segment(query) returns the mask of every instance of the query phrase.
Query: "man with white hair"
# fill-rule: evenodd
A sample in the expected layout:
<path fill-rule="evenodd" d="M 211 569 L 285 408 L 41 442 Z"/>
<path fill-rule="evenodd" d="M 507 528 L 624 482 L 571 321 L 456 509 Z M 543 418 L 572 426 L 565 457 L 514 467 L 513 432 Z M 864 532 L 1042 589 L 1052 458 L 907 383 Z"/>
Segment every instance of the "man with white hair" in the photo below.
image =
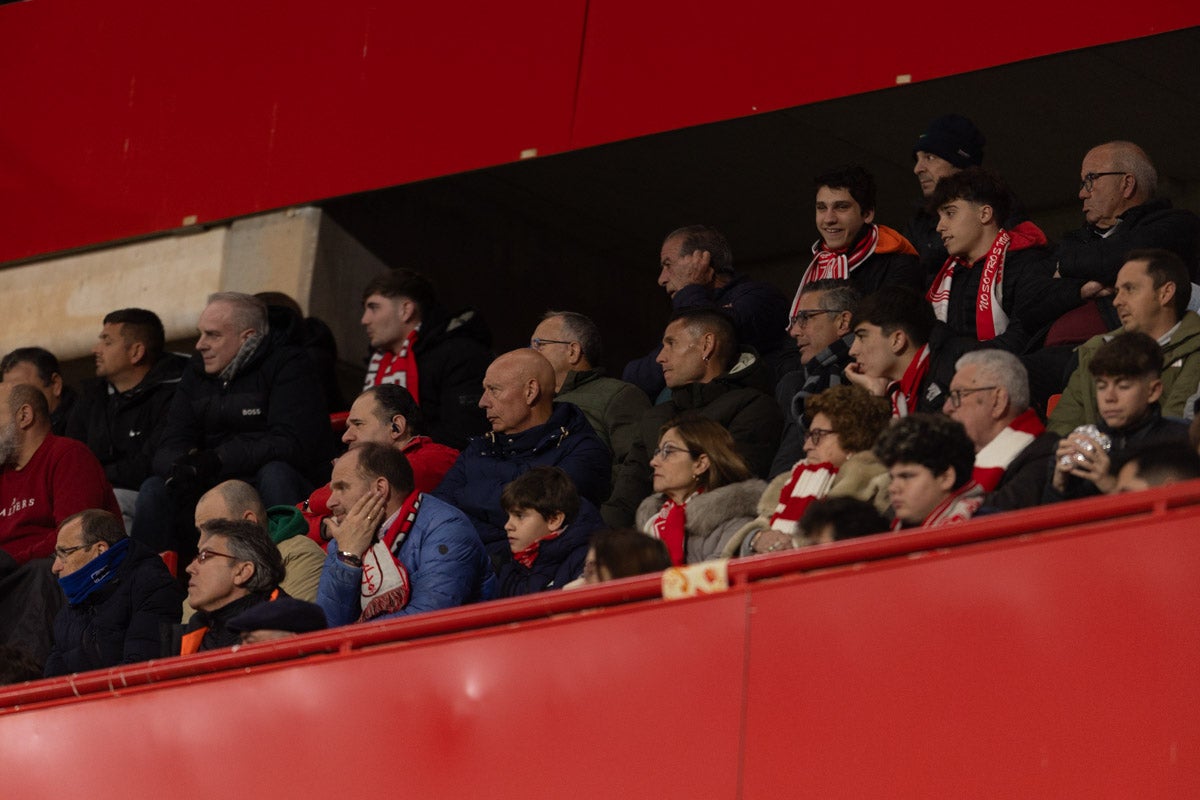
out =
<path fill-rule="evenodd" d="M 1006 510 L 1038 504 L 1047 478 L 1047 468 L 1059 438 L 1046 432 L 1042 422 L 1031 408 L 1028 374 L 1020 360 L 1010 352 L 998 349 L 981 349 L 959 357 L 943 411 L 962 424 L 975 447 L 976 454 L 972 478 L 989 494 L 984 506 Z"/>
<path fill-rule="evenodd" d="M 173 397 L 163 435 L 153 462 L 154 474 L 141 485 L 132 536 L 160 552 L 192 546 L 191 510 L 201 493 L 224 480 L 237 477 L 255 486 L 266 506 L 297 504 L 328 477 L 333 437 L 313 363 L 304 349 L 290 343 L 287 328 L 269 326 L 267 306 L 255 296 L 232 292 L 213 293 L 198 320 L 197 352 Z"/>

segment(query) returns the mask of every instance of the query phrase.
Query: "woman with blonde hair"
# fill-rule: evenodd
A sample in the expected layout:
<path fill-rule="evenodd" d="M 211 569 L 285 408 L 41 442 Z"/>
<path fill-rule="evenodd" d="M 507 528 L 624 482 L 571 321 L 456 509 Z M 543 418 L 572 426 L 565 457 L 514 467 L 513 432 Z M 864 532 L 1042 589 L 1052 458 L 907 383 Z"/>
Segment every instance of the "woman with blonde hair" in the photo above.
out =
<path fill-rule="evenodd" d="M 658 445 L 650 462 L 655 493 L 641 502 L 636 513 L 636 528 L 664 541 L 673 564 L 693 563 L 718 556 L 734 533 L 756 515 L 756 504 L 766 485 L 762 480 L 754 479 L 743 459 L 736 452 L 731 434 L 717 422 L 697 414 L 688 414 L 671 419 L 662 427 Z"/>
<path fill-rule="evenodd" d="M 882 515 L 889 511 L 887 470 L 872 451 L 875 441 L 891 420 L 890 409 L 886 401 L 853 384 L 834 386 L 807 400 L 805 410 L 809 423 L 804 441 L 805 457 L 788 472 L 783 473 L 772 480 L 759 499 L 756 518 L 739 530 L 726 545 L 723 556 L 750 555 L 786 549 L 808 543 L 798 523 L 810 502 L 828 496 L 848 496 L 871 503 Z"/>

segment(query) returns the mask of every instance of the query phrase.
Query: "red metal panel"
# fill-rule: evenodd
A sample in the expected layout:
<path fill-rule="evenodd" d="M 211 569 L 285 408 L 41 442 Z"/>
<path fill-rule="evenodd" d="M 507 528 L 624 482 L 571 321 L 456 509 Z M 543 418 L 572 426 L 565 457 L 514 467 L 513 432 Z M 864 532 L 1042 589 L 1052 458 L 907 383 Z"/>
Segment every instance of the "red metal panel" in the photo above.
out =
<path fill-rule="evenodd" d="M 1127 525 L 1103 525 L 1101 530 L 1001 542 L 927 553 L 920 558 L 755 585 L 750 647 L 744 797 L 777 797 L 779 786 L 802 786 L 813 797 L 1097 797 L 1183 797 L 1200 795 L 1200 681 L 1200 611 L 1196 589 L 1200 558 L 1194 512 L 1176 514 L 1135 531 Z"/>
<path fill-rule="evenodd" d="M 188 216 L 203 222 L 515 160 L 528 148 L 547 153 L 567 149 L 584 13 L 584 0 L 524 0 L 520 3 L 390 3 L 242 2 L 215 0 L 200 6 L 133 0 L 100 3 L 61 0 L 0 6 L 0 151 L 0 194 L 6 201 L 0 216 L 0 261 L 180 226 Z"/>
<path fill-rule="evenodd" d="M 308 0 L 243 3 L 215 0 L 199 7 L 148 0 L 38 1 L 0 6 L 0 262 L 175 228 L 190 220 L 204 222 L 513 161 L 527 148 L 545 154 L 891 86 L 899 73 L 922 80 L 1036 56 L 1200 24 L 1200 6 L 1184 0 L 1152 0 L 1133 16 L 1119 0 L 1104 0 L 1081 15 L 1075 3 L 1011 0 L 997 24 L 976 24 L 968 36 L 961 16 L 879 0 L 868 0 L 850 9 L 765 0 L 638 3 L 631 0 L 527 0 L 516 3 L 380 3 L 345 0 L 335 8 Z"/>
<path fill-rule="evenodd" d="M 744 651 L 745 593 L 735 592 L 713 599 L 612 609 L 443 640 L 397 645 L 270 668 L 265 667 L 6 716 L 0 723 L 0 761 L 6 797 L 51 797 L 67 786 L 88 786 L 88 797 L 127 800 L 135 774 L 137 797 L 259 797 L 397 794 L 430 797 L 615 797 L 630 786 L 631 776 L 661 788 L 656 798 L 733 797 L 736 793 Z M 127 758 L 70 758 L 63 754 L 95 753 L 95 744 L 118 734 L 129 741 L 141 766 L 133 769 Z"/>
<path fill-rule="evenodd" d="M 649 4 L 638 0 L 597 0 L 589 5 L 588 30 L 572 146 L 580 147 L 892 87 L 901 74 L 916 82 L 1081 48 L 1189 27 L 1200 22 L 1200 7 L 1187 0 L 1151 0 L 1131 16 L 1125 0 L 1103 0 L 1089 5 L 1084 15 L 1074 3 L 1013 0 L 980 16 L 958 14 L 948 7 L 924 7 L 881 0 L 846 5 L 830 3 L 784 3 L 777 0 L 668 0 Z M 846 126 L 874 125 L 878 120 L 847 120 Z"/>

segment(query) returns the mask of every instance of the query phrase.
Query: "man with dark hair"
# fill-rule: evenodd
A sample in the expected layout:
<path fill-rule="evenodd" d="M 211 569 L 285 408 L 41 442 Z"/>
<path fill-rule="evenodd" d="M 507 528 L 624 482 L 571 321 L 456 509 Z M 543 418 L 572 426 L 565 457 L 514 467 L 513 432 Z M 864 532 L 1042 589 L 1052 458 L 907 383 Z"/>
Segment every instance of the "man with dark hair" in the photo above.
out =
<path fill-rule="evenodd" d="M 862 386 L 875 395 L 889 398 L 894 416 L 899 417 L 918 411 L 938 412 L 944 403 L 949 380 L 941 373 L 947 368 L 938 351 L 940 342 L 933 341 L 937 322 L 929 303 L 914 291 L 901 287 L 873 294 L 863 300 L 851 323 L 854 339 L 848 354 L 855 360 L 846 367 L 844 373 L 848 381 Z"/>
<path fill-rule="evenodd" d="M 996 173 L 980 167 L 971 167 L 939 180 L 930 199 L 930 208 L 938 214 L 937 232 L 942 235 L 948 256 L 926 294 L 939 320 L 950 328 L 954 356 L 979 347 L 981 342 L 1019 354 L 1029 345 L 1034 334 L 1053 319 L 1054 314 L 1043 307 L 1044 298 L 1053 287 L 1046 236 L 1029 220 L 1006 229 L 1004 221 L 1010 216 L 1011 192 Z M 1097 283 L 1088 287 L 1093 294 L 1103 288 Z"/>
<path fill-rule="evenodd" d="M 363 313 L 361 321 L 374 352 L 368 366 L 363 388 L 384 384 L 396 384 L 407 389 L 424 412 L 429 437 L 460 450 L 469 438 L 487 429 L 475 403 L 478 385 L 490 361 L 491 334 L 477 313 L 469 309 L 452 316 L 439 304 L 433 285 L 424 275 L 407 269 L 393 269 L 372 279 L 363 290 Z"/>
<path fill-rule="evenodd" d="M 917 177 L 924 200 L 905 229 L 905 235 L 918 251 L 926 284 L 930 283 L 949 255 L 936 228 L 939 221 L 935 210 L 929 210 L 927 199 L 931 196 L 938 181 L 968 167 L 982 165 L 986 138 L 969 118 L 957 114 L 947 114 L 934 119 L 918 138 L 912 149 L 914 163 L 913 172 Z"/>
<path fill-rule="evenodd" d="M 186 626 L 176 626 L 170 654 L 186 654 L 238 644 L 239 634 L 228 628 L 228 621 L 258 604 L 284 596 L 278 586 L 286 574 L 279 552 L 260 524 L 246 520 L 213 519 L 200 530 L 199 551 L 186 570 L 189 576 L 187 602 L 196 612 Z"/>
<path fill-rule="evenodd" d="M 591 319 L 579 313 L 567 311 L 547 311 L 530 340 L 530 347 L 543 355 L 554 369 L 556 382 L 555 401 L 571 403 L 581 410 L 597 435 L 612 452 L 614 469 L 624 462 L 632 446 L 637 421 L 650 406 L 646 394 L 630 383 L 604 376 L 602 366 L 603 351 L 599 329 Z"/>
<path fill-rule="evenodd" d="M 555 370 L 544 356 L 528 347 L 500 355 L 487 369 L 479 402 L 493 430 L 471 441 L 433 494 L 468 515 L 482 543 L 493 558 L 502 556 L 509 549 L 504 527 L 507 518 L 498 502 L 504 486 L 529 468 L 540 465 L 558 466 L 572 478 L 580 495 L 599 505 L 608 496 L 612 478 L 611 454 L 592 429 L 582 411 L 570 403 L 554 403 Z"/>
<path fill-rule="evenodd" d="M 846 280 L 824 279 L 811 283 L 796 303 L 789 324 L 788 332 L 796 343 L 803 367 L 782 376 L 776 388 L 776 398 L 784 415 L 785 425 L 779 446 L 769 471 L 771 477 L 791 469 L 794 464 L 804 457 L 804 408 L 806 399 L 843 382 L 845 369 L 851 361 L 849 350 L 854 340 L 850 324 L 861 300 L 861 295 Z"/>
<path fill-rule="evenodd" d="M 732 321 L 716 310 L 698 309 L 679 312 L 666 327 L 658 360 L 671 397 L 642 414 L 634 444 L 625 463 L 616 471 L 612 495 L 601 509 L 604 519 L 612 528 L 632 525 L 637 505 L 651 493 L 650 451 L 656 446 L 663 423 L 687 411 L 695 411 L 724 425 L 732 433 L 738 451 L 754 474 L 765 477 L 779 442 L 783 421 L 778 404 L 765 393 L 764 366 L 752 351 L 739 348 Z"/>
<path fill-rule="evenodd" d="M 329 420 L 309 356 L 303 349 L 288 343 L 288 332 L 269 326 L 267 305 L 251 295 L 224 291 L 211 295 L 198 321 L 197 354 L 186 371 L 171 402 L 160 445 L 153 456 L 153 474 L 140 487 L 132 536 L 156 550 L 189 552 L 193 544 L 191 513 L 198 496 L 219 482 L 236 477 L 254 485 L 267 506 L 300 503 L 327 475 L 332 442 Z"/>
<path fill-rule="evenodd" d="M 774 384 L 776 376 L 795 368 L 795 354 L 786 335 L 787 300 L 778 289 L 767 283 L 752 280 L 734 270 L 730 247 L 724 236 L 714 228 L 702 225 L 691 225 L 674 230 L 664 238 L 660 253 L 660 271 L 658 282 L 669 295 L 673 312 L 691 309 L 720 309 L 730 317 L 739 342 L 755 349 L 769 369 L 770 384 Z M 626 365 L 622 378 L 642 389 L 654 401 L 665 388 L 662 372 L 657 365 L 658 349 Z"/>
<path fill-rule="evenodd" d="M 1143 332 L 1159 343 L 1163 358 L 1161 411 L 1164 416 L 1190 419 L 1194 414 L 1200 379 L 1200 316 L 1187 310 L 1192 286 L 1186 267 L 1176 254 L 1164 250 L 1138 250 L 1132 252 L 1118 274 L 1114 306 L 1121 321 L 1121 328 L 1090 339 L 1076 350 L 1078 365 L 1072 372 L 1058 404 L 1049 417 L 1048 429 L 1063 437 L 1079 426 L 1099 421 L 1094 381 L 1088 363 L 1104 343 L 1132 332 Z"/>
<path fill-rule="evenodd" d="M 852 496 L 834 496 L 815 500 L 808 506 L 800 520 L 800 527 L 810 544 L 826 544 L 887 531 L 890 524 L 872 504 Z"/>
<path fill-rule="evenodd" d="M 873 176 L 860 166 L 852 165 L 831 170 L 816 177 L 816 225 L 821 237 L 812 247 L 814 257 L 802 275 L 789 315 L 795 317 L 801 298 L 813 282 L 824 279 L 846 280 L 864 296 L 886 287 L 907 287 L 920 291 L 924 285 L 915 248 L 898 231 L 874 223 L 876 186 Z"/>
<path fill-rule="evenodd" d="M 1120 493 L 1142 490 L 1200 478 L 1200 454 L 1187 443 L 1169 443 L 1140 447 L 1127 457 L 1117 473 L 1114 493 Z"/>
<path fill-rule="evenodd" d="M 383 444 L 397 449 L 405 455 L 413 471 L 416 491 L 430 492 L 436 489 L 457 459 L 460 451 L 434 441 L 423 433 L 425 417 L 408 390 L 396 384 L 383 383 L 365 390 L 354 402 L 348 415 L 342 440 L 350 450 L 367 442 Z M 330 516 L 328 502 L 331 490 L 327 484 L 315 490 L 300 507 L 308 522 L 310 538 L 323 545 L 326 540 L 321 527 Z"/>
<path fill-rule="evenodd" d="M 1084 497 L 1116 491 L 1116 477 L 1109 471 L 1113 462 L 1120 462 L 1128 448 L 1187 441 L 1187 426 L 1180 422 L 1163 418 L 1158 401 L 1163 393 L 1163 354 L 1159 343 L 1145 333 L 1131 330 L 1100 345 L 1086 367 L 1092 377 L 1098 413 L 1095 425 L 1108 444 L 1086 430 L 1075 430 L 1060 441 L 1055 456 L 1055 467 L 1044 497 L 1047 502 Z"/>
<path fill-rule="evenodd" d="M 185 357 L 164 353 L 165 334 L 160 319 L 151 311 L 135 308 L 112 311 L 104 317 L 101 331 L 92 350 L 95 361 L 96 378 L 84 382 L 66 428 L 66 435 L 84 442 L 99 460 L 121 506 L 127 529 L 132 529 L 137 493 L 142 483 L 152 474 L 151 465 L 162 436 L 170 403 L 188 362 Z"/>
<path fill-rule="evenodd" d="M 157 554 L 127 537 L 120 519 L 103 510 L 88 509 L 68 517 L 59 527 L 52 570 L 63 590 L 67 603 L 60 611 L 54 623 L 54 644 L 44 668 L 47 677 L 149 660 L 161 654 L 161 626 L 179 623 L 183 593 Z"/>
<path fill-rule="evenodd" d="M 207 523 L 217 519 L 250 521 L 261 526 L 279 551 L 286 572 L 279 586 L 289 596 L 307 601 L 315 599 L 325 555 L 321 547 L 308 536 L 309 525 L 300 510 L 290 505 L 279 505 L 266 508 L 254 487 L 241 480 L 230 480 L 221 483 L 204 494 L 195 505 L 194 519 L 196 528 L 202 530 Z"/>
<path fill-rule="evenodd" d="M 491 599 L 496 594 L 496 580 L 488 557 L 471 523 L 463 513 L 433 496 L 414 491 L 412 473 L 403 454 L 382 444 L 366 443 L 347 452 L 334 465 L 330 506 L 335 518 L 330 522 L 332 536 L 316 599 L 332 627 L 363 621 L 397 617 Z"/>
<path fill-rule="evenodd" d="M 894 530 L 916 527 L 932 527 L 964 521 L 970 518 L 982 503 L 983 491 L 971 478 L 974 461 L 974 446 L 961 424 L 941 414 L 915 414 L 893 421 L 880 437 L 874 449 L 876 456 L 888 467 L 890 476 L 889 495 L 895 516 Z"/>
<path fill-rule="evenodd" d="M 46 399 L 49 410 L 52 433 L 61 436 L 65 434 L 70 415 L 77 398 L 76 391 L 64 384 L 58 359 L 49 351 L 40 347 L 22 347 L 9 352 L 0 361 L 0 377 L 7 383 L 25 383 L 36 387 Z"/>

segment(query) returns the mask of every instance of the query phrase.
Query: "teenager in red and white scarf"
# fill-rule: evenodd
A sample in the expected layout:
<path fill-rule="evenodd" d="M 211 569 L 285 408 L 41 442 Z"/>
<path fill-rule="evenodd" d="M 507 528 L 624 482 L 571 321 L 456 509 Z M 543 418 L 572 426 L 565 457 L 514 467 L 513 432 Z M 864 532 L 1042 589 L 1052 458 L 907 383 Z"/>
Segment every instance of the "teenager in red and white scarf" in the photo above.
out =
<path fill-rule="evenodd" d="M 986 492 L 994 491 L 1003 479 L 1008 465 L 1044 432 L 1045 428 L 1039 417 L 1029 406 L 1028 371 L 1016 356 L 1004 350 L 989 348 L 968 353 L 958 360 L 956 373 L 951 383 L 945 413 L 962 424 L 977 450 L 972 478 Z"/>
<path fill-rule="evenodd" d="M 998 345 L 1018 352 L 1042 319 L 1022 319 L 1051 287 L 1046 235 L 1032 222 L 1022 222 L 1007 229 L 1001 226 L 1011 207 L 1011 193 L 997 175 L 976 166 L 939 180 L 929 203 L 938 210 L 938 227 L 949 256 L 926 292 L 938 320 L 947 323 L 955 335 L 972 337 L 978 341 L 999 340 Z M 1015 253 L 1030 251 L 1024 265 L 1014 265 Z M 1020 297 L 1008 296 L 1019 291 Z"/>
<path fill-rule="evenodd" d="M 889 496 L 895 519 L 893 529 L 947 524 L 969 519 L 982 502 L 983 490 L 971 479 L 974 460 L 974 445 L 961 424 L 942 414 L 922 414 L 896 419 L 880 437 L 874 451 L 890 473 Z"/>
<path fill-rule="evenodd" d="M 917 252 L 903 235 L 891 228 L 874 224 L 876 192 L 874 178 L 860 166 L 850 166 L 832 170 L 816 178 L 816 226 L 821 237 L 812 247 L 813 258 L 802 276 L 788 318 L 794 317 L 801 296 L 809 284 L 822 279 L 848 280 L 861 294 L 869 294 L 886 286 L 908 286 L 917 290 L 923 286 Z"/>
<path fill-rule="evenodd" d="M 367 334 L 371 347 L 377 349 L 370 361 L 363 389 L 386 383 L 399 385 L 409 390 L 416 401 L 420 403 L 416 357 L 413 350 L 422 321 L 422 309 L 417 297 L 433 298 L 433 290 L 427 279 L 417 273 L 406 270 L 393 270 L 370 281 L 364 291 L 362 324 Z"/>

